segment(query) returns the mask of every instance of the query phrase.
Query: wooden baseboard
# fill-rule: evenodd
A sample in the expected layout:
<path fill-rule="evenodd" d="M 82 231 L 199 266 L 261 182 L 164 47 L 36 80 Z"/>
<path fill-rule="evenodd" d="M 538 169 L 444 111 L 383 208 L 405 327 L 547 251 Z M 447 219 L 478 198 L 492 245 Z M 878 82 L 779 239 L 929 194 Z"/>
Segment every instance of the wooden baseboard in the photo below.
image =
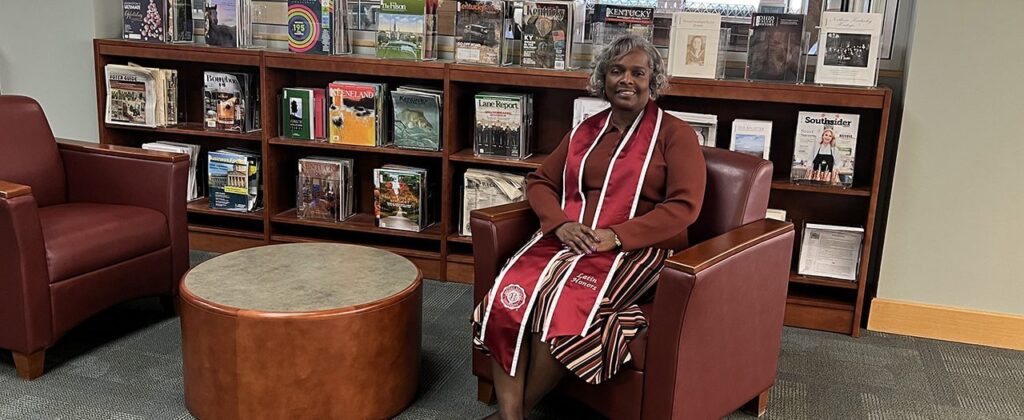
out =
<path fill-rule="evenodd" d="M 886 299 L 877 298 L 872 301 L 868 325 L 868 330 L 898 334 L 1017 350 L 1024 350 L 1024 316 L 1004 314 Z"/>

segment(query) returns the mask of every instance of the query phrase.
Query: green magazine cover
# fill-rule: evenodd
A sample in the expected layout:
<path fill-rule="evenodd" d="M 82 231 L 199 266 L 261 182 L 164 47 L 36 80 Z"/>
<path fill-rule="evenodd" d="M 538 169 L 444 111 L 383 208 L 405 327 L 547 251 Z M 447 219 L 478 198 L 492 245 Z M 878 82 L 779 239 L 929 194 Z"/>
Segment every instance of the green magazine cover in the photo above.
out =
<path fill-rule="evenodd" d="M 312 118 L 313 100 L 313 92 L 311 89 L 297 88 L 284 88 L 283 91 L 281 107 L 282 111 L 282 124 L 284 137 L 292 139 L 313 140 L 314 138 Z"/>
<path fill-rule="evenodd" d="M 418 60 L 424 58 L 425 29 L 426 19 L 425 13 L 426 5 L 426 0 L 382 0 L 380 6 L 377 34 L 377 56 L 383 58 L 410 59 Z"/>

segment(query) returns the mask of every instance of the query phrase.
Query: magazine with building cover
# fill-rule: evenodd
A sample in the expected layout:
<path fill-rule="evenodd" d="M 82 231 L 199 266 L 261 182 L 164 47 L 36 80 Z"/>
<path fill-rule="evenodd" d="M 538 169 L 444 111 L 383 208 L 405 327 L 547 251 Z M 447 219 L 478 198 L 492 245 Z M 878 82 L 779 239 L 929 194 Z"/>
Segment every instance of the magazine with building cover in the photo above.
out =
<path fill-rule="evenodd" d="M 109 124 L 131 125 L 135 126 L 158 127 L 158 119 L 157 108 L 161 99 L 157 87 L 157 73 L 153 69 L 131 66 L 109 64 L 105 66 L 106 80 L 106 101 L 105 122 Z"/>
<path fill-rule="evenodd" d="M 718 74 L 719 48 L 722 18 L 721 14 L 686 12 L 678 12 L 672 14 L 672 25 L 670 35 L 668 70 L 670 76 L 712 79 L 716 78 Z"/>
<path fill-rule="evenodd" d="M 501 64 L 501 42 L 503 37 L 502 30 L 504 19 L 504 6 L 501 0 L 458 0 L 455 25 L 455 62 L 462 63 L 496 65 Z"/>
<path fill-rule="evenodd" d="M 522 67 L 564 70 L 571 66 L 572 51 L 573 9 L 574 3 L 568 2 L 542 1 L 526 1 L 524 12 L 524 23 L 522 31 Z"/>
<path fill-rule="evenodd" d="M 769 154 L 771 142 L 772 121 L 749 120 L 743 119 L 737 119 L 733 122 L 730 146 L 729 150 L 747 154 L 764 159 L 769 160 Z"/>
<path fill-rule="evenodd" d="M 260 199 L 260 172 L 259 155 L 251 152 L 234 149 L 223 149 L 215 151 L 208 152 L 207 160 L 208 166 L 207 171 L 209 198 L 209 208 L 214 209 L 239 212 L 250 212 L 258 208 Z"/>
<path fill-rule="evenodd" d="M 752 16 L 748 46 L 746 70 L 746 78 L 750 80 L 759 80 L 793 82 L 801 81 L 800 77 L 803 73 L 801 66 L 803 51 L 803 14 L 755 13 Z"/>
<path fill-rule="evenodd" d="M 525 200 L 526 177 L 522 175 L 474 168 L 470 168 L 463 174 L 463 195 L 461 214 L 460 234 L 466 236 L 471 235 L 470 216 L 472 210 L 491 207 Z"/>
<path fill-rule="evenodd" d="M 437 58 L 432 55 L 436 49 L 436 33 L 431 33 L 434 16 L 428 13 L 432 0 L 381 0 L 377 24 L 377 56 L 383 58 L 422 60 Z"/>
<path fill-rule="evenodd" d="M 863 86 L 875 86 L 877 82 L 878 59 L 883 19 L 883 14 L 869 13 L 823 12 L 821 29 L 819 33 L 817 64 L 815 72 L 815 83 Z"/>
<path fill-rule="evenodd" d="M 859 127 L 859 114 L 815 112 L 802 112 L 798 116 L 790 180 L 799 183 L 812 183 L 849 188 L 853 184 L 857 139 Z"/>
<path fill-rule="evenodd" d="M 640 36 L 648 41 L 652 40 L 654 29 L 654 8 L 648 7 L 629 6 L 610 4 L 594 4 L 594 9 L 591 33 L 593 49 L 591 54 L 596 56 L 616 39 L 627 34 Z"/>
<path fill-rule="evenodd" d="M 393 103 L 393 118 L 392 145 L 399 148 L 435 151 L 441 150 L 441 124 L 442 102 L 443 92 L 439 90 L 415 87 L 400 87 L 390 93 Z"/>
<path fill-rule="evenodd" d="M 298 218 L 331 221 L 343 221 L 350 217 L 354 214 L 352 176 L 353 159 L 347 158 L 339 158 L 319 156 L 311 156 L 298 161 L 298 171 L 299 177 L 297 191 L 296 213 Z"/>

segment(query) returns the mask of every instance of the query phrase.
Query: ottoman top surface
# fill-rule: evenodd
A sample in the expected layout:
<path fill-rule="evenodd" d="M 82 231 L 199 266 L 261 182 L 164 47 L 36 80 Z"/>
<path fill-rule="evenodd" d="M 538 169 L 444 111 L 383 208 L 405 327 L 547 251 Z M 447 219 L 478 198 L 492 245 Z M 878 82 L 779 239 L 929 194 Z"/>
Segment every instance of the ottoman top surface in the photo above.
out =
<path fill-rule="evenodd" d="M 239 309 L 269 312 L 309 312 L 335 310 L 373 302 L 393 296 L 408 288 L 419 279 L 418 269 L 408 260 L 391 252 L 357 245 L 313 243 L 262 246 L 224 254 L 202 263 L 190 270 L 184 278 L 182 287 L 197 297 L 215 304 Z"/>

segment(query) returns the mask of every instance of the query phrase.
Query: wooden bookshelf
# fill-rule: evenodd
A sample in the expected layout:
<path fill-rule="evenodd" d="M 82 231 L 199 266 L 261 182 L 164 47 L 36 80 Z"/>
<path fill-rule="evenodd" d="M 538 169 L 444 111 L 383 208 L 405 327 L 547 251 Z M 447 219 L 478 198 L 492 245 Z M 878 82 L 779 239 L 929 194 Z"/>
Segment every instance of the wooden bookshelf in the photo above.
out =
<path fill-rule="evenodd" d="M 364 244 L 392 251 L 411 259 L 427 277 L 446 281 L 473 282 L 472 238 L 458 235 L 462 176 L 468 168 L 487 168 L 523 173 L 536 169 L 571 128 L 573 99 L 586 95 L 588 71 L 557 71 L 465 65 L 441 61 L 427 62 L 398 61 L 359 56 L 313 56 L 278 51 L 218 48 L 194 45 L 153 44 L 119 40 L 94 40 L 98 118 L 101 143 L 129 146 L 163 139 L 200 144 L 204 151 L 224 147 L 247 147 L 262 153 L 264 210 L 245 214 L 210 210 L 204 200 L 188 204 L 190 240 L 193 248 L 222 252 L 265 244 L 319 241 Z M 740 80 L 706 80 L 673 78 L 658 102 L 663 109 L 718 115 L 719 127 L 715 146 L 728 148 L 732 121 L 738 117 L 773 121 L 771 157 L 775 169 L 769 206 L 785 210 L 797 229 L 786 317 L 788 325 L 859 335 L 867 291 L 875 280 L 867 275 L 876 271 L 881 240 L 875 235 L 879 222 L 880 185 L 892 93 L 888 88 L 862 88 L 751 82 Z M 277 96 L 283 87 L 323 87 L 335 81 L 387 82 L 389 90 L 405 84 L 428 86 L 443 90 L 442 152 L 334 144 L 281 138 Z M 788 179 L 798 111 L 855 113 L 861 115 L 853 187 L 846 189 L 791 183 Z M 151 129 L 104 124 L 105 92 L 104 65 L 129 63 L 178 69 L 185 120 L 175 127 Z M 532 92 L 535 101 L 533 155 L 526 160 L 508 160 L 474 156 L 472 149 L 474 96 L 481 92 Z M 371 169 L 391 163 L 423 167 L 437 184 L 433 187 L 436 223 L 419 232 L 382 229 L 374 226 Z M 343 223 L 299 219 L 295 214 L 297 159 L 313 155 L 354 158 L 358 214 Z M 260 77 L 263 130 L 253 133 L 228 133 L 205 131 L 198 122 L 202 120 L 202 72 L 207 71 L 245 71 Z M 801 228 L 805 221 L 865 227 L 865 244 L 856 281 L 796 275 Z"/>

